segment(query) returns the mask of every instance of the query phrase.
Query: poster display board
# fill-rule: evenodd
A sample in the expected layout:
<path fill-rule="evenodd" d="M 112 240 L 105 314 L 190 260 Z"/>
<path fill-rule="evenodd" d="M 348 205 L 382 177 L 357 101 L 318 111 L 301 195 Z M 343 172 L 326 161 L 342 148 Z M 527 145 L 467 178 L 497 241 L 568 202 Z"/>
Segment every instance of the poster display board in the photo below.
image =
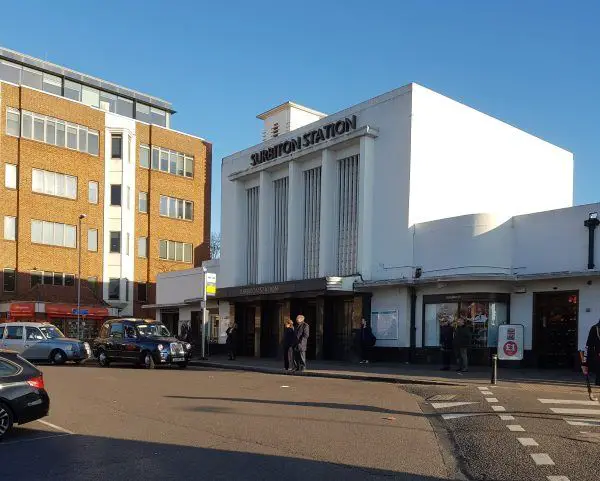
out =
<path fill-rule="evenodd" d="M 399 327 L 398 324 L 398 310 L 381 310 L 379 311 L 372 311 L 371 318 L 371 325 L 373 333 L 378 340 L 397 340 Z"/>
<path fill-rule="evenodd" d="M 523 359 L 524 349 L 524 325 L 508 324 L 498 326 L 498 334 L 497 351 L 499 360 L 515 360 L 519 361 Z"/>

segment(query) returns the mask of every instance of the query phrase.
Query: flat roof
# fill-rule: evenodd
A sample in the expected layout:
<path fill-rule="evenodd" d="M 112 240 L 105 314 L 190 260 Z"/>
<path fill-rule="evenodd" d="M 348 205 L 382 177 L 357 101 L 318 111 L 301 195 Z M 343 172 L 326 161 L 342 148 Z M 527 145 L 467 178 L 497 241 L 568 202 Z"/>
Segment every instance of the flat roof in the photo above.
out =
<path fill-rule="evenodd" d="M 319 116 L 323 118 L 327 116 L 327 114 L 314 110 L 291 101 L 287 101 L 267 111 L 257 115 L 257 118 L 263 120 L 267 117 L 287 107 L 293 107 L 307 112 Z"/>
<path fill-rule="evenodd" d="M 96 88 L 141 102 L 174 113 L 171 103 L 160 98 L 139 92 L 135 90 L 118 85 L 62 66 L 21 53 L 6 48 L 0 47 L 0 58 L 8 61 L 56 75 Z"/>

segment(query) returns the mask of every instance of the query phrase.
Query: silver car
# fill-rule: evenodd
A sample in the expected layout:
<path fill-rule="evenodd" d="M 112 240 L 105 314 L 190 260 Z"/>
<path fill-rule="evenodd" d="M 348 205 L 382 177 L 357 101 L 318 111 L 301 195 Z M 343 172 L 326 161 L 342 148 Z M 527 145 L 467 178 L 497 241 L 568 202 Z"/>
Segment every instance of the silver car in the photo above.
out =
<path fill-rule="evenodd" d="M 89 344 L 76 339 L 66 338 L 62 332 L 52 324 L 45 322 L 38 323 L 34 322 L 11 322 L 0 324 L 0 348 L 18 352 L 23 357 L 32 361 L 49 361 L 55 364 L 63 364 L 68 361 L 79 363 L 91 356 L 91 350 Z"/>

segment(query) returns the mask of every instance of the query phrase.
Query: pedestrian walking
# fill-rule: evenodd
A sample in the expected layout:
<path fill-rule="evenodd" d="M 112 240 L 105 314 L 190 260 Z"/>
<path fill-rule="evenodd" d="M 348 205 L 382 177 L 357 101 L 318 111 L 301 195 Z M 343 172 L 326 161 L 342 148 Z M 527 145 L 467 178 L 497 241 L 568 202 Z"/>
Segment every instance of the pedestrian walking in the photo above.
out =
<path fill-rule="evenodd" d="M 450 370 L 451 362 L 452 362 L 453 346 L 454 330 L 452 324 L 450 320 L 445 320 L 441 323 L 440 332 L 440 342 L 442 353 L 443 366 L 440 370 L 446 371 Z"/>
<path fill-rule="evenodd" d="M 306 367 L 306 353 L 308 340 L 310 333 L 309 325 L 305 321 L 305 317 L 302 315 L 297 315 L 296 322 L 295 333 L 296 341 L 294 349 L 294 371 L 303 372 Z"/>
<path fill-rule="evenodd" d="M 595 386 L 600 386 L 600 320 L 596 325 L 592 326 L 589 333 L 582 361 L 582 370 L 585 376 L 589 376 L 590 371 L 595 371 L 596 375 L 595 382 Z"/>
<path fill-rule="evenodd" d="M 376 338 L 373 333 L 371 327 L 367 323 L 364 317 L 361 321 L 361 327 L 359 335 L 360 337 L 361 364 L 368 364 L 370 360 L 371 349 L 375 346 L 376 342 Z"/>
<path fill-rule="evenodd" d="M 226 337 L 226 342 L 229 360 L 235 360 L 236 356 L 237 336 L 237 330 L 238 326 L 236 322 L 232 322 L 229 327 L 226 331 L 227 339 Z"/>
<path fill-rule="evenodd" d="M 455 350 L 458 363 L 458 372 L 460 373 L 468 371 L 468 350 L 471 344 L 471 339 L 472 335 L 470 327 L 466 324 L 465 319 L 461 317 L 458 319 L 456 331 L 455 330 L 453 341 L 453 346 Z"/>
<path fill-rule="evenodd" d="M 294 364 L 294 350 L 296 342 L 296 336 L 294 328 L 293 323 L 291 319 L 287 319 L 284 324 L 284 335 L 283 339 L 284 357 L 284 367 L 286 371 L 292 371 Z"/>

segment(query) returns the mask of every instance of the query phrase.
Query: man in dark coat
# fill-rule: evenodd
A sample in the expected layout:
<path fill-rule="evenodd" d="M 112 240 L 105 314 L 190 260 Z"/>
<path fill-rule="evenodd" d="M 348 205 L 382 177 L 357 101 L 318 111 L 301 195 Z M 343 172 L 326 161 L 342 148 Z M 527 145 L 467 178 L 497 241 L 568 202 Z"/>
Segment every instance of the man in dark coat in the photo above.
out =
<path fill-rule="evenodd" d="M 359 362 L 362 364 L 368 364 L 370 355 L 371 349 L 376 343 L 376 339 L 373 333 L 371 327 L 367 323 L 364 317 L 361 321 L 361 327 L 359 335 L 361 355 L 362 360 Z"/>
<path fill-rule="evenodd" d="M 442 351 L 443 365 L 442 370 L 446 371 L 450 369 L 450 367 L 452 360 L 453 344 L 454 330 L 452 324 L 450 320 L 446 320 L 441 323 L 440 332 L 440 343 Z"/>
<path fill-rule="evenodd" d="M 237 339 L 237 323 L 233 322 L 230 326 L 226 331 L 227 339 L 226 337 L 226 342 L 229 360 L 235 360 L 236 355 Z"/>
<path fill-rule="evenodd" d="M 460 373 L 468 371 L 468 350 L 471 344 L 471 339 L 472 335 L 471 328 L 467 326 L 464 318 L 459 318 L 457 327 L 454 336 L 453 343 L 459 365 L 458 372 Z"/>
<path fill-rule="evenodd" d="M 295 329 L 296 339 L 296 343 L 294 353 L 294 370 L 301 372 L 306 368 L 306 354 L 307 346 L 310 330 L 308 324 L 305 323 L 305 319 L 303 315 L 298 315 L 296 319 L 296 325 Z"/>
<path fill-rule="evenodd" d="M 591 367 L 596 373 L 595 385 L 600 387 L 600 322 L 599 322 L 590 329 L 582 362 L 582 369 L 584 374 L 588 375 Z"/>
<path fill-rule="evenodd" d="M 296 336 L 294 327 L 293 323 L 291 319 L 286 319 L 284 326 L 284 337 L 283 341 L 284 357 L 284 369 L 287 371 L 292 371 L 294 364 L 294 350 L 296 343 Z"/>

